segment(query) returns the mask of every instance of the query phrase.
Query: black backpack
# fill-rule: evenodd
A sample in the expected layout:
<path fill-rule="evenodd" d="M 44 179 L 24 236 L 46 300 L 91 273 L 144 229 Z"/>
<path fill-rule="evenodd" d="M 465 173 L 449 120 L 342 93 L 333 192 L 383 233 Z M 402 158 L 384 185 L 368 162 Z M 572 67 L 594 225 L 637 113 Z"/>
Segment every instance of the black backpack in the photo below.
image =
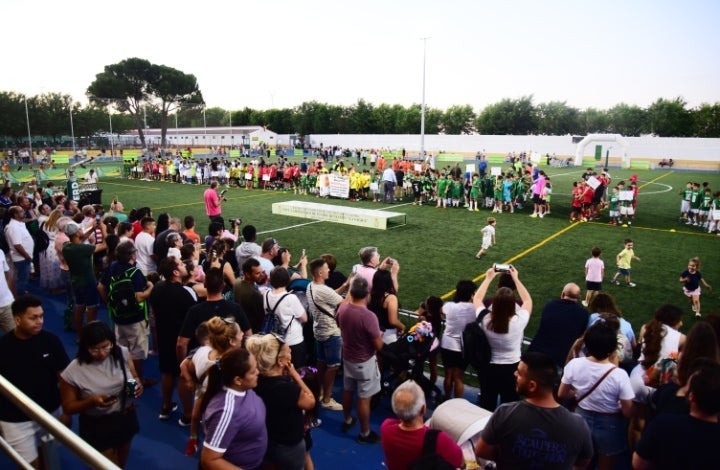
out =
<path fill-rule="evenodd" d="M 485 309 L 480 312 L 475 321 L 468 323 L 464 328 L 462 335 L 462 353 L 464 361 L 471 365 L 478 373 L 484 371 L 490 363 L 491 357 L 491 348 L 484 330 L 481 324 L 484 317 L 489 313 L 489 309 Z"/>
<path fill-rule="evenodd" d="M 289 295 L 292 295 L 289 292 L 282 295 L 280 298 L 272 308 L 270 308 L 268 296 L 270 292 L 266 292 L 264 303 L 265 312 L 261 326 L 260 331 L 261 334 L 266 334 L 275 333 L 284 339 L 295 317 L 292 317 L 286 328 L 283 328 L 281 320 L 275 312 L 280 303 Z"/>
<path fill-rule="evenodd" d="M 136 293 L 132 281 L 132 277 L 140 270 L 136 267 L 132 267 L 123 272 L 110 278 L 110 283 L 108 287 L 108 311 L 111 318 L 119 323 L 142 314 L 146 320 L 148 311 L 146 301 L 139 302 L 136 297 Z"/>
<path fill-rule="evenodd" d="M 50 240 L 48 234 L 43 230 L 41 225 L 32 235 L 34 242 L 34 254 L 44 254 L 48 248 L 50 244 Z"/>
<path fill-rule="evenodd" d="M 428 429 L 425 434 L 423 442 L 422 455 L 409 464 L 408 470 L 455 470 L 455 468 L 436 452 L 437 440 L 440 431 L 436 429 Z"/>

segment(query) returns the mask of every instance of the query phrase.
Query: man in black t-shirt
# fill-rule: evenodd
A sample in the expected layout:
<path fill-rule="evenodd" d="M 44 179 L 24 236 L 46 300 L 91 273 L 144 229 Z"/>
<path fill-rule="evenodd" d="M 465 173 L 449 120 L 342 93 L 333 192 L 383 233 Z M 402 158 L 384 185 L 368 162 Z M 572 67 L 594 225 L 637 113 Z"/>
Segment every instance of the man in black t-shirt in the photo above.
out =
<path fill-rule="evenodd" d="M 178 357 L 186 357 L 188 352 L 199 346 L 195 334 L 196 330 L 200 324 L 216 316 L 223 318 L 233 318 L 246 338 L 254 334 L 250 323 L 241 306 L 234 302 L 230 302 L 221 297 L 224 284 L 223 273 L 219 268 L 211 268 L 206 274 L 204 284 L 207 290 L 207 300 L 192 307 L 188 311 L 177 339 L 176 351 Z"/>
<path fill-rule="evenodd" d="M 587 327 L 589 316 L 588 311 L 578 303 L 581 298 L 581 289 L 576 283 L 568 283 L 563 288 L 560 299 L 552 299 L 545 305 L 541 314 L 539 326 L 528 351 L 543 353 L 549 355 L 553 358 L 560 369 L 564 366 L 569 351 L 575 340 L 583 334 Z"/>
<path fill-rule="evenodd" d="M 71 421 L 71 417 L 60 413 L 60 395 L 58 387 L 58 377 L 68 364 L 69 359 L 59 338 L 55 335 L 42 329 L 44 316 L 41 299 L 30 295 L 22 295 L 13 302 L 11 306 L 15 329 L 0 338 L 0 374 L 12 383 L 32 400 L 48 412 L 53 414 L 69 427 Z M 8 443 L 29 463 L 39 469 L 38 446 L 40 442 L 39 438 L 47 432 L 0 393 L 0 429 Z"/>
<path fill-rule="evenodd" d="M 642 470 L 651 468 L 664 469 L 686 468 L 691 469 L 705 469 L 720 468 L 720 455 L 715 447 L 720 440 L 720 425 L 718 417 L 720 413 L 720 364 L 710 364 L 702 367 L 690 377 L 686 397 L 690 405 L 690 414 L 661 413 L 648 424 L 636 448 L 632 461 L 634 469 Z"/>
<path fill-rule="evenodd" d="M 179 364 L 184 357 L 178 357 L 176 353 L 177 338 L 181 329 L 188 310 L 196 303 L 194 298 L 188 290 L 184 288 L 181 282 L 187 275 L 187 270 L 185 264 L 173 257 L 168 257 L 159 264 L 159 273 L 163 276 L 164 280 L 155 285 L 148 299 L 155 315 L 158 340 L 158 353 L 163 405 L 158 419 L 167 420 L 178 405 L 172 401 L 172 394 L 175 387 L 175 380 L 179 375 Z M 191 392 L 185 387 L 178 387 L 178 394 L 182 403 L 185 417 L 191 415 L 193 397 Z"/>
<path fill-rule="evenodd" d="M 249 320 L 253 331 L 259 332 L 261 327 L 265 312 L 263 302 L 263 298 L 257 286 L 265 284 L 267 278 L 266 274 L 259 261 L 255 258 L 249 258 L 243 263 L 242 268 L 243 276 L 235 281 L 233 288 L 234 299 L 242 308 Z"/>

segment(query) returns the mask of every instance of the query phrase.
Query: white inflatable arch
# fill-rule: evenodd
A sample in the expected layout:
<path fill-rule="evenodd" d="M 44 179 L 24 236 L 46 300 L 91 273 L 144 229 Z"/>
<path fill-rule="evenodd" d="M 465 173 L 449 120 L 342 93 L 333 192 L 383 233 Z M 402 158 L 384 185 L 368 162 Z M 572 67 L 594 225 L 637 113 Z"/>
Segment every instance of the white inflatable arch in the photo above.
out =
<path fill-rule="evenodd" d="M 577 146 L 575 161 L 575 166 L 582 166 L 583 164 L 584 151 L 587 145 L 591 143 L 602 142 L 610 142 L 619 144 L 622 148 L 621 159 L 621 167 L 625 168 L 629 168 L 630 164 L 630 159 L 627 152 L 629 145 L 622 135 L 618 134 L 589 134 L 579 142 Z"/>

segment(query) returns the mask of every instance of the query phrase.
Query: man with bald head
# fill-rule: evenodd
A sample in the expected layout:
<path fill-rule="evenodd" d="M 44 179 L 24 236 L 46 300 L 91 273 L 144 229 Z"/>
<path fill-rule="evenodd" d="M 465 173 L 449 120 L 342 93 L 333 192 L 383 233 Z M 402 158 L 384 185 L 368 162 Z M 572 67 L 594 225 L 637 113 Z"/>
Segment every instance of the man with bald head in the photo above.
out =
<path fill-rule="evenodd" d="M 587 310 L 579 304 L 581 297 L 580 287 L 574 283 L 568 283 L 563 288 L 560 299 L 552 299 L 545 305 L 541 314 L 540 323 L 536 334 L 530 346 L 528 351 L 544 353 L 552 357 L 558 367 L 562 368 L 565 364 L 567 355 L 574 341 L 583 334 L 588 324 L 589 314 Z"/>
<path fill-rule="evenodd" d="M 426 411 L 425 395 L 421 387 L 412 380 L 408 380 L 397 387 L 392 396 L 392 408 L 397 418 L 389 418 L 384 421 L 381 427 L 381 443 L 388 470 L 397 470 L 406 469 L 422 455 L 423 446 L 426 434 L 431 430 L 425 425 L 424 418 Z M 436 438 L 435 453 L 454 468 L 462 468 L 464 464 L 463 452 L 447 433 L 440 431 Z"/>

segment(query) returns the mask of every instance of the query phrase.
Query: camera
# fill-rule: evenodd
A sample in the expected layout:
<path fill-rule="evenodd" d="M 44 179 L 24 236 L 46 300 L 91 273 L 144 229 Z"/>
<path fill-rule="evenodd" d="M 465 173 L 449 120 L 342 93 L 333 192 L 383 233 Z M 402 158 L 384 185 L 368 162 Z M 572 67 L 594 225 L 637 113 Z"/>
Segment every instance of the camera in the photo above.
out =
<path fill-rule="evenodd" d="M 495 272 L 505 273 L 510 271 L 511 265 L 509 264 L 497 264 L 497 263 L 493 265 Z"/>
<path fill-rule="evenodd" d="M 233 228 L 236 226 L 242 225 L 242 220 L 239 216 L 238 218 L 232 218 L 228 220 Z"/>

